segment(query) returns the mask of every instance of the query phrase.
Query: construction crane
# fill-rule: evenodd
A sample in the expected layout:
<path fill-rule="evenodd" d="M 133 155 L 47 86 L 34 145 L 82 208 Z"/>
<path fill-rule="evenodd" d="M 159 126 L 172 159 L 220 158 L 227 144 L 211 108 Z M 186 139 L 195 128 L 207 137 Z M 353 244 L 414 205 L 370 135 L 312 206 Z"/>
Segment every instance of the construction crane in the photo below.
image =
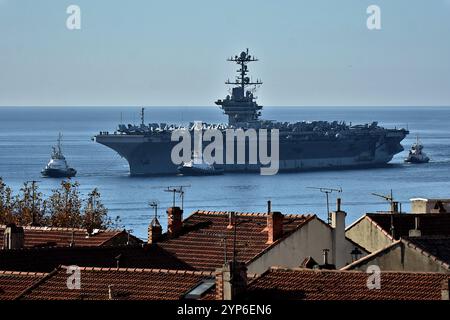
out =
<path fill-rule="evenodd" d="M 314 189 L 326 194 L 327 215 L 328 223 L 329 224 L 331 224 L 331 215 L 329 207 L 329 194 L 333 193 L 331 192 L 336 192 L 340 193 L 342 192 L 342 188 L 340 186 L 337 190 L 337 188 L 317 187 L 306 187 L 309 189 Z"/>

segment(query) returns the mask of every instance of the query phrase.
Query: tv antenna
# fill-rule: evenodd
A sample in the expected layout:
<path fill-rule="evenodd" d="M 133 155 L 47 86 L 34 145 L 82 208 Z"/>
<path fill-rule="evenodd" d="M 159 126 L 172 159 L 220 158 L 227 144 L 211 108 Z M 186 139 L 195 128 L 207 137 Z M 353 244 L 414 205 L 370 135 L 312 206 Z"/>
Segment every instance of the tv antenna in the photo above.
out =
<path fill-rule="evenodd" d="M 370 193 L 373 195 L 384 199 L 390 203 L 390 212 L 393 213 L 398 213 L 399 211 L 399 202 L 394 200 L 392 188 L 390 191 L 390 194 L 387 195 L 375 193 Z M 400 211 L 401 213 L 401 210 Z"/>
<path fill-rule="evenodd" d="M 223 244 L 224 256 L 224 263 L 226 264 L 228 261 L 228 257 L 227 250 L 228 252 L 227 241 L 227 235 L 226 233 L 214 232 L 209 232 L 205 231 L 204 234 L 209 235 L 220 238 L 220 242 Z"/>
<path fill-rule="evenodd" d="M 329 194 L 336 192 L 340 193 L 342 192 L 342 188 L 340 186 L 337 190 L 337 188 L 317 187 L 306 187 L 309 189 L 314 189 L 326 194 L 327 215 L 328 223 L 329 224 L 331 224 L 331 216 L 329 206 Z"/>
<path fill-rule="evenodd" d="M 191 185 L 182 185 L 180 186 L 168 186 L 167 189 L 163 190 L 166 192 L 172 192 L 173 194 L 173 207 L 175 207 L 176 201 L 176 194 L 180 194 L 179 195 L 181 199 L 181 208 L 183 211 L 184 207 L 184 200 L 185 188 L 191 187 Z"/>
<path fill-rule="evenodd" d="M 158 216 L 157 212 L 158 212 L 159 201 L 158 200 L 154 200 L 149 202 L 149 206 L 154 209 L 154 217 L 156 220 Z"/>

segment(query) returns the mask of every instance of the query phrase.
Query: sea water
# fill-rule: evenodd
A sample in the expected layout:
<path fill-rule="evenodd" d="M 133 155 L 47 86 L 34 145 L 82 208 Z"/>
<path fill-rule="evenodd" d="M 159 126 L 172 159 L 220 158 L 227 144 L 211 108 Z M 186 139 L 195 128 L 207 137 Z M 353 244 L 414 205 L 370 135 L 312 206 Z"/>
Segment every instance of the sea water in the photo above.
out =
<path fill-rule="evenodd" d="M 167 222 L 165 209 L 172 205 L 172 194 L 164 191 L 168 186 L 187 185 L 184 200 L 185 217 L 196 210 L 266 212 L 267 200 L 272 200 L 272 209 L 286 213 L 313 213 L 326 220 L 326 195 L 311 187 L 342 188 L 342 193 L 331 193 L 330 198 L 330 209 L 334 208 L 336 196 L 342 197 L 343 208 L 347 213 L 346 223 L 350 224 L 365 213 L 388 210 L 388 202 L 370 193 L 388 194 L 392 188 L 395 199 L 401 202 L 404 211 L 410 210 L 409 199 L 415 197 L 441 197 L 450 198 L 450 107 L 264 107 L 263 119 L 283 121 L 319 120 L 340 121 L 355 124 L 377 122 L 387 128 L 408 128 L 411 134 L 402 142 L 406 150 L 395 156 L 389 165 L 383 168 L 286 173 L 281 173 L 274 176 L 261 176 L 257 173 L 241 174 L 227 173 L 221 176 L 186 177 L 180 176 L 148 177 L 129 177 L 127 161 L 112 150 L 91 140 L 99 131 L 113 132 L 121 120 L 125 123 L 140 123 L 140 108 L 134 107 L 0 107 L 0 176 L 17 193 L 25 181 L 38 180 L 40 191 L 47 195 L 60 184 L 61 179 L 41 178 L 40 172 L 50 158 L 51 148 L 55 143 L 59 132 L 63 133 L 63 152 L 69 164 L 78 171 L 75 181 L 80 182 L 80 192 L 85 195 L 96 186 L 100 191 L 102 199 L 111 217 L 120 216 L 124 227 L 145 240 L 153 211 L 147 203 L 157 200 L 159 204 L 159 218 L 164 228 Z M 213 123 L 226 122 L 226 118 L 216 107 L 146 107 L 145 122 L 186 123 L 197 120 Z M 424 145 L 424 150 L 431 158 L 430 163 L 417 165 L 402 163 L 418 134 Z M 181 205 L 181 199 L 177 196 L 177 205 Z"/>

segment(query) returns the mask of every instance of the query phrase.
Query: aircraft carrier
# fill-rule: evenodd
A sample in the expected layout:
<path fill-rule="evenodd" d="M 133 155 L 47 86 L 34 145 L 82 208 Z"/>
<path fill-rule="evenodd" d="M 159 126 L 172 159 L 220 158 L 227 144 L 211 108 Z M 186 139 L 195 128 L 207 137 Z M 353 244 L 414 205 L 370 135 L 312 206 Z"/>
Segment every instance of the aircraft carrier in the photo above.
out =
<path fill-rule="evenodd" d="M 228 80 L 225 84 L 233 86 L 229 96 L 215 102 L 228 117 L 228 124 L 212 124 L 202 123 L 202 130 L 210 129 L 225 130 L 229 128 L 236 129 L 279 129 L 279 171 L 294 171 L 342 168 L 364 168 L 384 165 L 391 161 L 394 155 L 404 150 L 400 142 L 410 133 L 404 129 L 387 129 L 380 126 L 375 122 L 368 124 L 353 125 L 338 121 L 330 122 L 325 121 L 299 122 L 294 123 L 260 120 L 262 107 L 256 103 L 255 90 L 263 83 L 259 80 L 253 81 L 248 75 L 248 64 L 259 60 L 249 54 L 248 49 L 228 59 L 239 66 L 237 78 L 232 81 Z M 179 142 L 171 142 L 172 131 L 180 129 L 192 131 L 197 124 L 193 123 L 184 126 L 162 123 L 145 123 L 143 108 L 139 125 L 127 124 L 119 124 L 117 130 L 112 133 L 104 131 L 94 137 L 95 141 L 114 150 L 128 161 L 131 175 L 157 175 L 176 174 L 179 164 L 174 164 L 171 159 L 172 148 Z M 247 156 L 245 164 L 224 164 L 220 167 L 226 172 L 230 171 L 239 172 L 259 171 L 263 164 L 250 164 Z M 224 141 L 224 155 L 226 145 Z"/>

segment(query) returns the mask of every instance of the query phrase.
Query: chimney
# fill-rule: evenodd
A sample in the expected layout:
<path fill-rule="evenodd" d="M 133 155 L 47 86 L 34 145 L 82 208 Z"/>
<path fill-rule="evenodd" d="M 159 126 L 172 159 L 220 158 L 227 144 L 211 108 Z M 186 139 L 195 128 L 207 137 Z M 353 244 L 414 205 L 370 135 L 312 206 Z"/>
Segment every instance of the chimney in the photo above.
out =
<path fill-rule="evenodd" d="M 332 270 L 336 269 L 336 267 L 335 265 L 330 263 L 329 260 L 329 256 L 328 254 L 330 250 L 328 249 L 324 249 L 322 250 L 323 258 L 323 264 L 321 265 L 317 265 L 312 268 L 316 269 L 315 268 L 327 270 Z"/>
<path fill-rule="evenodd" d="M 8 250 L 16 249 L 20 249 L 24 247 L 24 231 L 22 227 L 18 227 L 13 223 L 7 225 L 4 231 L 4 236 L 3 249 Z"/>
<path fill-rule="evenodd" d="M 450 300 L 449 298 L 449 294 L 450 278 L 449 278 L 442 280 L 441 293 L 441 300 Z"/>
<path fill-rule="evenodd" d="M 234 300 L 240 296 L 246 290 L 247 284 L 247 268 L 245 263 L 239 262 L 228 262 L 221 268 L 216 269 L 216 300 Z"/>
<path fill-rule="evenodd" d="M 108 296 L 109 300 L 115 300 L 116 297 L 115 296 L 114 285 L 109 285 L 108 288 Z"/>
<path fill-rule="evenodd" d="M 234 212 L 229 212 L 228 214 L 228 218 L 229 222 L 227 226 L 227 229 L 233 229 L 236 222 L 236 213 Z"/>
<path fill-rule="evenodd" d="M 156 243 L 160 238 L 162 234 L 162 228 L 157 218 L 155 216 L 148 227 L 148 244 Z"/>
<path fill-rule="evenodd" d="M 322 250 L 323 252 L 323 263 L 324 265 L 328 265 L 328 255 L 329 249 L 324 249 Z"/>
<path fill-rule="evenodd" d="M 182 211 L 180 207 L 171 207 L 167 209 L 168 219 L 168 233 L 169 237 L 174 237 L 178 236 L 181 230 L 183 225 L 182 219 L 183 209 Z"/>
<path fill-rule="evenodd" d="M 417 215 L 415 218 L 415 228 L 410 230 L 409 231 L 409 237 L 420 237 L 421 235 L 421 230 L 419 228 L 419 218 Z"/>
<path fill-rule="evenodd" d="M 117 255 L 114 259 L 116 260 L 116 269 L 119 270 L 120 268 L 120 264 L 122 256 L 122 254 Z"/>
<path fill-rule="evenodd" d="M 338 269 L 344 266 L 346 262 L 346 249 L 345 244 L 346 240 L 345 235 L 345 221 L 346 213 L 341 210 L 341 200 L 339 197 L 337 200 L 337 210 L 331 213 L 331 225 L 333 229 L 332 232 L 332 247 L 333 261 L 337 269 Z"/>
<path fill-rule="evenodd" d="M 391 213 L 399 213 L 399 202 L 397 201 L 392 201 L 391 204 Z"/>
<path fill-rule="evenodd" d="M 267 244 L 271 244 L 278 240 L 283 234 L 283 225 L 284 215 L 280 212 L 269 212 L 267 216 L 267 225 L 268 237 Z"/>
<path fill-rule="evenodd" d="M 267 208 L 268 206 L 267 213 L 273 212 L 272 211 L 272 205 L 270 200 L 268 200 L 267 203 Z"/>

